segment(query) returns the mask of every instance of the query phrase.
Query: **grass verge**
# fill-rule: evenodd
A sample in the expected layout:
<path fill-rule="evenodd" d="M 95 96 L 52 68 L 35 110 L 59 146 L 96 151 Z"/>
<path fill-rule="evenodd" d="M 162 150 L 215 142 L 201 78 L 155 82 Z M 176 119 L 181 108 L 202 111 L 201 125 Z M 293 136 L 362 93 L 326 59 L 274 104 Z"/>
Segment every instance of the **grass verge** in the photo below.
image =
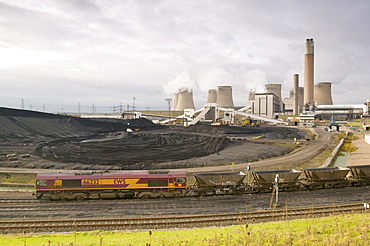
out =
<path fill-rule="evenodd" d="M 330 246 L 339 245 L 370 245 L 370 213 L 363 214 L 354 214 L 333 216 L 315 219 L 303 219 L 299 220 L 275 222 L 224 227 L 184 230 L 158 231 L 130 232 L 107 232 L 99 231 L 80 233 L 58 234 L 42 234 L 0 235 L 0 245 L 31 245 L 35 246 L 42 245 L 82 245 L 86 246 L 99 245 L 162 245 L 170 246 L 185 245 L 271 245 L 326 245 Z"/>

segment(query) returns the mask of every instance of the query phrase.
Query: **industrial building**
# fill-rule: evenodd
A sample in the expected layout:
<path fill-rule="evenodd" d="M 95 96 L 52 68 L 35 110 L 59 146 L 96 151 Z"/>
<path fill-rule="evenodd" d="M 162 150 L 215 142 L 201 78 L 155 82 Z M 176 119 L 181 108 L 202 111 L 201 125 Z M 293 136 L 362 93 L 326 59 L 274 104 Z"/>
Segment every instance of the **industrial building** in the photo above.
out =
<path fill-rule="evenodd" d="M 301 119 L 305 126 L 311 126 L 313 123 L 313 117 L 316 119 L 330 119 L 335 115 L 343 117 L 347 119 L 351 119 L 369 115 L 370 102 L 369 101 L 363 105 L 334 105 L 332 97 L 332 83 L 326 81 L 315 84 L 314 53 L 314 42 L 313 38 L 307 38 L 305 42 L 304 63 L 303 87 L 300 86 L 300 78 L 299 74 L 293 74 L 292 87 L 288 97 L 282 98 L 282 85 L 277 83 L 266 84 L 264 92 L 258 93 L 253 90 L 249 92 L 249 96 L 245 106 L 235 107 L 232 92 L 232 87 L 223 85 L 216 88 L 218 89 L 209 89 L 206 102 L 203 107 L 197 110 L 195 109 L 192 90 L 188 88 L 181 88 L 173 95 L 171 111 L 178 111 L 173 113 L 174 119 L 167 119 L 164 123 L 172 121 L 180 118 L 189 124 L 194 124 L 199 121 L 215 122 L 221 119 L 227 123 L 233 123 L 237 116 L 246 117 L 272 123 L 280 123 L 275 120 L 282 114 L 295 116 L 297 120 Z"/>

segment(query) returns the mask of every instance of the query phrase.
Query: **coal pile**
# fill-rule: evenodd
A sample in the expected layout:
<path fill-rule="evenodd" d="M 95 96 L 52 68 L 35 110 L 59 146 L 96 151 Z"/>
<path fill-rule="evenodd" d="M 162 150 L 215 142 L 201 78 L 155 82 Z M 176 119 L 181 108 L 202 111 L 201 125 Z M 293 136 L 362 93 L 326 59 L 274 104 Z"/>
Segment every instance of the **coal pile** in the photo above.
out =
<path fill-rule="evenodd" d="M 68 169 L 116 169 L 123 170 L 197 167 L 204 165 L 218 165 L 234 161 L 257 160 L 261 158 L 276 156 L 290 152 L 289 148 L 266 143 L 237 142 L 230 140 L 232 136 L 240 136 L 250 138 L 263 135 L 268 138 L 275 139 L 294 138 L 303 139 L 306 133 L 300 130 L 282 127 L 248 127 L 214 126 L 197 124 L 186 128 L 182 127 L 157 125 L 146 119 L 125 120 L 113 119 L 87 119 L 63 115 L 58 115 L 22 110 L 0 108 L 0 166 L 5 167 Z M 31 158 L 18 158 L 24 155 Z M 197 160 L 202 157 L 202 161 Z M 204 157 L 209 159 L 204 161 Z"/>
<path fill-rule="evenodd" d="M 121 169 L 156 169 L 155 164 L 166 161 L 176 161 L 196 157 L 204 156 L 218 151 L 227 145 L 228 140 L 224 137 L 214 137 L 195 134 L 153 132 L 149 133 L 142 132 L 128 133 L 119 132 L 115 134 L 108 134 L 95 138 L 65 139 L 40 145 L 36 150 L 37 155 L 50 160 L 61 162 L 74 162 L 92 165 L 117 166 Z"/>

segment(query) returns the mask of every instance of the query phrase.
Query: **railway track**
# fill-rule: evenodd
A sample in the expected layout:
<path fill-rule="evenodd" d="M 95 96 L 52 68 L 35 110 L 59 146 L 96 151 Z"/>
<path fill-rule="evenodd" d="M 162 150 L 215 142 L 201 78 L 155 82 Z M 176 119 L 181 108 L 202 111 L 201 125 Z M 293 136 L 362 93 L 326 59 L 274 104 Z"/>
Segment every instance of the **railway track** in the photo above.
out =
<path fill-rule="evenodd" d="M 348 204 L 331 206 L 311 207 L 292 209 L 283 208 L 274 210 L 269 210 L 257 212 L 234 213 L 228 214 L 200 215 L 167 217 L 126 218 L 118 219 L 80 219 L 58 220 L 7 221 L 0 221 L 0 234 L 17 233 L 62 232 L 92 231 L 93 230 L 149 230 L 160 229 L 183 228 L 218 226 L 241 225 L 248 223 L 256 223 L 270 221 L 277 221 L 304 218 L 320 217 L 325 216 L 344 213 L 358 213 L 367 212 L 364 207 L 364 203 L 357 203 L 355 204 Z"/>

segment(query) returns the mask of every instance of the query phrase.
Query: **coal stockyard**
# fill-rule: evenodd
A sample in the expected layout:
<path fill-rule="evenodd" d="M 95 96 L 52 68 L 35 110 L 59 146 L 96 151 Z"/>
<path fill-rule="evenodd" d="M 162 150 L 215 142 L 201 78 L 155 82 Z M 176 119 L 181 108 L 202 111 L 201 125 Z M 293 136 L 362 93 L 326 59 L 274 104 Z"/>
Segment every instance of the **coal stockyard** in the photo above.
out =
<path fill-rule="evenodd" d="M 223 225 L 258 222 L 257 215 L 245 214 L 241 217 L 234 214 L 251 213 L 258 213 L 270 208 L 274 190 L 273 182 L 267 179 L 275 177 L 277 169 L 281 177 L 281 185 L 284 185 L 284 170 L 280 167 L 287 163 L 295 163 L 310 159 L 331 145 L 333 133 L 325 132 L 318 128 L 311 132 L 297 128 L 269 126 L 252 127 L 196 125 L 185 128 L 181 127 L 156 125 L 145 119 L 128 120 L 88 119 L 63 115 L 54 115 L 28 111 L 0 108 L 1 144 L 0 162 L 2 176 L 10 176 L 14 173 L 25 173 L 35 176 L 39 173 L 45 177 L 51 173 L 67 173 L 67 175 L 100 173 L 113 174 L 119 172 L 151 170 L 157 170 L 158 174 L 167 170 L 186 169 L 187 173 L 184 178 L 198 182 L 198 190 L 192 194 L 187 187 L 186 195 L 162 196 L 155 197 L 142 195 L 139 199 L 115 199 L 124 198 L 121 186 L 118 193 L 112 187 L 94 195 L 66 197 L 62 199 L 63 180 L 61 181 L 59 189 L 58 196 L 38 200 L 32 195 L 36 191 L 0 191 L 1 208 L 0 217 L 4 229 L 8 222 L 26 221 L 45 229 L 48 225 L 42 225 L 42 220 L 67 223 L 65 220 L 99 220 L 119 218 L 123 219 L 176 217 L 225 214 L 232 217 L 216 219 L 220 221 L 233 221 L 229 223 L 204 222 L 204 227 L 212 223 Z M 301 209 L 300 213 L 319 206 L 334 213 L 334 206 L 349 206 L 351 211 L 364 211 L 357 205 L 368 202 L 369 187 L 367 182 L 345 181 L 345 185 L 336 181 L 320 183 L 317 187 L 307 180 L 298 187 L 293 186 L 291 193 L 289 183 L 280 195 L 280 205 L 285 209 Z M 256 174 L 261 169 L 259 185 L 249 188 L 243 184 L 243 192 L 230 191 L 228 185 L 214 186 L 210 191 L 207 183 L 215 180 L 205 179 L 204 175 L 220 172 L 224 174 L 245 170 L 249 161 Z M 97 185 L 91 180 L 79 175 L 79 185 Z M 125 229 L 140 229 L 136 224 L 141 226 L 147 222 L 141 221 Z M 99 227 L 85 225 L 78 230 L 95 230 Z M 68 177 L 69 191 L 77 183 Z M 51 181 L 49 189 L 63 179 L 58 178 Z M 31 228 L 30 225 L 13 224 L 12 227 Z M 151 183 L 162 191 L 163 182 Z M 200 222 L 187 225 L 189 226 L 203 226 Z M 178 188 L 184 188 L 183 183 L 177 181 Z M 112 225 L 106 228 L 126 228 Z M 64 231 L 68 231 L 69 225 L 65 223 Z M 128 125 L 135 130 L 127 132 Z M 140 186 L 151 184 L 148 180 Z M 186 185 L 194 188 L 193 182 Z M 162 222 L 170 226 L 172 222 Z M 271 218 L 276 215 L 263 215 Z M 203 180 L 196 180 L 197 175 Z M 204 180 L 206 185 L 199 185 Z M 299 141 L 297 145 L 292 139 Z"/>
<path fill-rule="evenodd" d="M 292 142 L 293 139 L 304 140 L 308 132 L 295 128 L 263 126 L 259 127 L 244 127 L 197 125 L 186 127 L 157 125 L 146 119 L 120 120 L 116 119 L 87 119 L 69 116 L 48 114 L 38 112 L 0 108 L 0 143 L 1 147 L 0 154 L 1 166 L 12 168 L 87 170 L 139 170 L 188 168 L 236 163 L 249 162 L 283 155 L 293 151 L 294 147 L 286 145 L 278 145 L 264 141 L 252 141 L 257 136 L 264 136 L 263 140 L 286 141 Z M 126 131 L 128 127 L 134 130 L 131 134 Z M 236 137 L 244 140 L 229 140 Z"/>

